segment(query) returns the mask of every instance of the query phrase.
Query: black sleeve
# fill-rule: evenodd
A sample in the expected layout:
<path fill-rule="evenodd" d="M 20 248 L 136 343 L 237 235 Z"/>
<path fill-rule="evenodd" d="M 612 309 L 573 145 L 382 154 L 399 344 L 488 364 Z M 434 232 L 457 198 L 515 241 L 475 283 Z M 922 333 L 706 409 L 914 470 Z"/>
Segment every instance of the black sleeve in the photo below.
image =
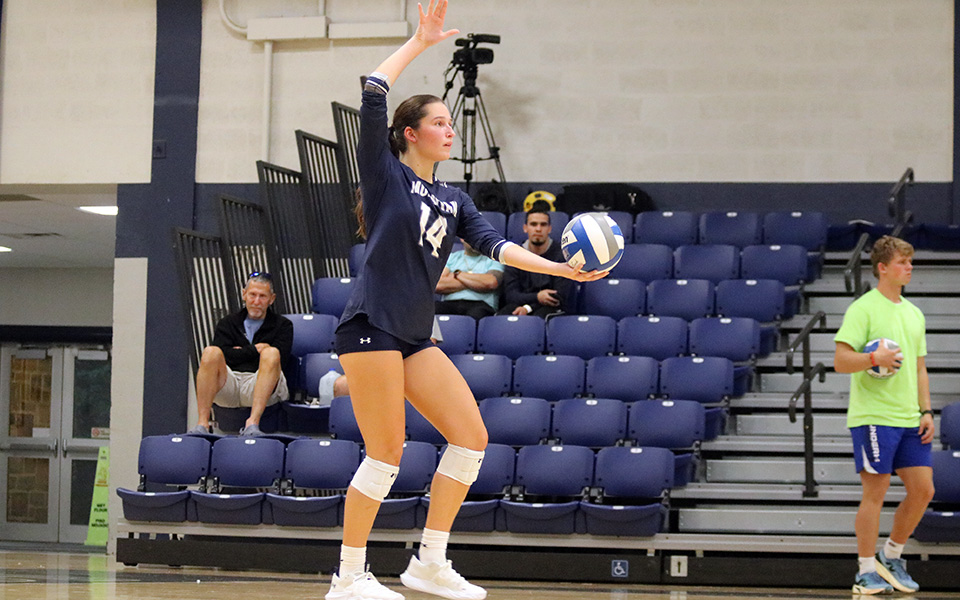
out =
<path fill-rule="evenodd" d="M 278 325 L 276 335 L 271 345 L 279 350 L 282 368 L 287 366 L 292 350 L 293 338 L 293 326 L 290 320 L 281 316 Z"/>
<path fill-rule="evenodd" d="M 218 323 L 216 328 L 212 345 L 220 347 L 224 355 L 225 361 L 228 366 L 239 365 L 252 361 L 258 362 L 259 358 L 259 354 L 254 346 L 248 342 L 245 338 L 238 340 L 234 334 L 229 318 L 223 318 Z"/>
<path fill-rule="evenodd" d="M 527 304 L 533 306 L 537 304 L 537 292 L 528 292 L 524 290 L 524 285 L 526 277 L 520 269 L 507 266 L 504 271 L 503 282 L 505 304 L 515 304 L 519 306 Z"/>

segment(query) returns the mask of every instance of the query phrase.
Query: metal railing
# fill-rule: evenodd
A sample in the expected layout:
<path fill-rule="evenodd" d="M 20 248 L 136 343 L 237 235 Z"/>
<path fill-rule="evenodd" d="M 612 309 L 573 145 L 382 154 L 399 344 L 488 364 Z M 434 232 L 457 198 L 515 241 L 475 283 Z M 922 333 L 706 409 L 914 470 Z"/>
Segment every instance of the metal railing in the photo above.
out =
<path fill-rule="evenodd" d="M 906 209 L 906 191 L 908 187 L 914 183 L 914 172 L 912 168 L 907 168 L 899 180 L 890 191 L 888 199 L 888 209 L 890 216 L 894 218 L 894 228 L 891 234 L 894 237 L 900 237 L 905 226 L 911 222 L 913 218 L 912 212 Z"/>
<path fill-rule="evenodd" d="M 869 233 L 863 233 L 860 237 L 850 257 L 845 265 L 843 273 L 846 291 L 853 294 L 856 299 L 870 289 L 870 284 L 863 281 L 862 270 L 862 255 L 869 241 L 870 237 Z"/>
<path fill-rule="evenodd" d="M 804 455 L 805 476 L 803 493 L 804 497 L 818 497 L 817 483 L 814 478 L 814 467 L 812 393 L 811 385 L 814 378 L 819 378 L 820 383 L 825 380 L 825 367 L 823 363 L 819 362 L 811 366 L 810 349 L 810 334 L 818 327 L 820 331 L 825 330 L 826 326 L 826 314 L 822 311 L 818 311 L 801 330 L 787 350 L 786 359 L 787 373 L 794 374 L 794 354 L 799 347 L 802 351 L 802 359 L 803 379 L 800 385 L 791 397 L 788 406 L 790 423 L 796 423 L 796 406 L 802 394 L 804 401 L 803 411 Z"/>

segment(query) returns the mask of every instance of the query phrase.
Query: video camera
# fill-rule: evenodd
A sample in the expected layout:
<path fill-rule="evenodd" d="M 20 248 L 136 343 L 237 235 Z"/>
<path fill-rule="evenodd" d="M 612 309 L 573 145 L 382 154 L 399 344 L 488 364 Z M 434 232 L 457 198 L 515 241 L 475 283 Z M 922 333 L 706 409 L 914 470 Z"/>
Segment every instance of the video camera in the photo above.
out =
<path fill-rule="evenodd" d="M 465 38 L 460 38 L 455 40 L 455 44 L 461 48 L 455 51 L 453 55 L 452 64 L 457 68 L 463 70 L 476 69 L 477 65 L 493 63 L 494 58 L 494 53 L 493 49 L 487 48 L 479 48 L 478 44 L 488 43 L 489 44 L 500 44 L 500 36 L 492 34 L 475 34 L 471 33 Z"/>

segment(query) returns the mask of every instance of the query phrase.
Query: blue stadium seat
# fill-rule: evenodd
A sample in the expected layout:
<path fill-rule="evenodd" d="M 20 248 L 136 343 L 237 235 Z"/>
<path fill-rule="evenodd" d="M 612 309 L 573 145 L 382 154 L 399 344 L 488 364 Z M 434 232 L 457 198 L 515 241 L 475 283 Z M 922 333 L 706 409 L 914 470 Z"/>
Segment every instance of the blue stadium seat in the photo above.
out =
<path fill-rule="evenodd" d="M 605 214 L 614 220 L 620 228 L 624 238 L 625 244 L 631 244 L 633 241 L 634 217 L 631 213 L 624 211 L 606 211 Z"/>
<path fill-rule="evenodd" d="M 476 399 L 481 399 L 504 395 L 510 392 L 511 388 L 513 364 L 509 357 L 491 354 L 475 355 L 464 354 L 450 356 L 451 360 L 461 373 L 468 384 Z"/>
<path fill-rule="evenodd" d="M 407 438 L 413 441 L 425 442 L 437 445 L 443 445 L 447 443 L 446 440 L 434 426 L 420 413 L 411 405 L 409 401 L 405 401 L 405 426 Z"/>
<path fill-rule="evenodd" d="M 719 282 L 716 287 L 716 311 L 719 316 L 752 318 L 760 322 L 761 331 L 760 356 L 767 356 L 776 349 L 779 339 L 779 323 L 784 317 L 786 296 L 784 285 L 779 281 L 767 279 L 736 279 Z"/>
<path fill-rule="evenodd" d="M 537 355 L 520 357 L 516 362 L 513 390 L 516 395 L 521 396 L 542 398 L 552 401 L 579 396 L 583 393 L 585 365 L 584 360 L 577 356 L 562 355 L 550 356 Z"/>
<path fill-rule="evenodd" d="M 116 493 L 122 500 L 124 518 L 130 521 L 182 522 L 188 520 L 197 521 L 196 510 L 190 498 L 191 492 L 185 487 L 203 485 L 209 472 L 211 444 L 205 437 L 180 435 L 147 436 L 141 440 L 138 458 L 138 471 L 140 481 L 136 490 L 117 488 Z M 174 491 L 165 491 L 167 485 L 181 488 Z"/>
<path fill-rule="evenodd" d="M 616 320 L 608 316 L 570 315 L 564 315 L 551 318 L 546 325 L 547 350 L 552 354 L 578 356 L 586 360 L 593 357 L 606 355 L 614 352 L 616 347 L 616 332 L 617 324 Z"/>
<path fill-rule="evenodd" d="M 583 526 L 578 517 L 579 502 L 592 484 L 594 465 L 594 454 L 589 448 L 570 445 L 539 445 L 523 447 L 518 451 L 515 482 L 523 491 L 523 499 L 501 500 L 506 529 L 512 533 L 565 534 L 583 532 Z M 536 502 L 541 498 L 549 498 L 551 502 Z"/>
<path fill-rule="evenodd" d="M 580 312 L 587 315 L 607 316 L 616 320 L 645 313 L 646 295 L 645 282 L 634 279 L 616 279 L 608 277 L 600 280 L 582 284 L 580 295 Z"/>
<path fill-rule="evenodd" d="M 535 316 L 498 315 L 484 317 L 477 323 L 477 352 L 504 355 L 512 359 L 525 355 L 542 353 L 544 349 L 545 337 L 545 323 L 543 319 Z"/>
<path fill-rule="evenodd" d="M 330 406 L 328 427 L 330 434 L 333 438 L 353 441 L 361 444 L 363 440 L 352 408 L 352 404 L 349 396 L 339 396 L 332 399 Z"/>
<path fill-rule="evenodd" d="M 807 211 L 787 211 L 783 212 L 771 212 L 764 215 L 763 222 L 763 243 L 767 245 L 777 245 L 790 244 L 803 246 L 808 251 L 822 252 L 826 247 L 829 224 L 826 216 L 823 212 Z"/>
<path fill-rule="evenodd" d="M 671 357 L 687 354 L 688 350 L 688 322 L 682 318 L 669 316 L 651 316 L 649 317 L 628 317 L 620 320 L 618 324 L 617 347 L 618 352 L 625 355 L 650 357 L 659 361 Z"/>
<path fill-rule="evenodd" d="M 477 323 L 476 319 L 465 315 L 435 315 L 443 340 L 438 346 L 448 356 L 473 353 L 475 351 Z"/>
<path fill-rule="evenodd" d="M 786 286 L 794 286 L 804 284 L 807 271 L 807 253 L 804 247 L 796 245 L 755 245 L 743 248 L 741 255 L 741 271 L 744 279 L 772 279 L 780 281 Z"/>
<path fill-rule="evenodd" d="M 677 248 L 674 253 L 674 276 L 678 279 L 703 279 L 708 280 L 715 284 L 720 280 L 738 278 L 740 269 L 738 249 L 732 245 L 714 245 L 688 245 Z"/>
<path fill-rule="evenodd" d="M 348 268 L 351 277 L 356 277 L 365 258 L 365 245 L 367 244 L 361 242 L 352 246 L 350 249 L 348 256 Z"/>
<path fill-rule="evenodd" d="M 228 433 L 237 433 L 245 426 L 245 422 L 249 417 L 252 410 L 248 407 L 225 407 L 214 404 L 212 408 L 213 412 L 213 420 L 221 432 Z M 284 414 L 280 403 L 276 403 L 266 407 L 260 419 L 260 430 L 265 433 L 273 433 L 279 430 L 281 426 L 281 418 Z"/>
<path fill-rule="evenodd" d="M 921 542 L 954 543 L 960 542 L 960 450 L 938 450 L 932 452 L 933 480 L 935 490 L 933 500 L 913 533 L 912 537 Z"/>
<path fill-rule="evenodd" d="M 706 418 L 706 409 L 701 403 L 691 400 L 651 400 L 632 404 L 629 411 L 627 438 L 640 446 L 651 446 L 670 449 L 694 449 L 705 438 Z"/>
<path fill-rule="evenodd" d="M 627 405 L 621 400 L 609 398 L 571 398 L 558 401 L 554 406 L 550 437 L 556 443 L 596 448 L 615 445 L 626 436 Z"/>
<path fill-rule="evenodd" d="M 342 512 L 344 495 L 360 463 L 361 457 L 360 445 L 348 440 L 311 439 L 300 438 L 287 445 L 284 473 L 289 492 L 285 495 L 268 492 L 265 498 L 270 508 L 274 524 L 284 526 L 315 527 L 335 527 L 342 524 Z M 323 490 L 325 494 L 313 496 L 294 496 L 299 490 Z"/>
<path fill-rule="evenodd" d="M 484 459 L 477 479 L 470 488 L 467 498 L 462 504 L 451 529 L 457 531 L 490 532 L 499 529 L 503 529 L 499 506 L 501 497 L 505 495 L 505 488 L 513 485 L 516 457 L 516 450 L 510 446 L 492 443 L 487 445 Z M 423 498 L 424 507 L 429 507 L 429 498 Z"/>
<path fill-rule="evenodd" d="M 741 248 L 747 246 L 761 243 L 762 237 L 761 221 L 759 214 L 753 212 L 723 211 L 711 211 L 701 215 L 699 222 L 699 243 L 704 244 L 727 244 Z"/>
<path fill-rule="evenodd" d="M 551 407 L 547 401 L 541 398 L 529 397 L 491 397 L 480 401 L 479 410 L 487 429 L 490 442 L 514 446 L 535 445 L 548 438 L 550 433 Z"/>
<path fill-rule="evenodd" d="M 284 371 L 287 379 L 288 387 L 291 391 L 309 391 L 304 380 L 303 363 L 305 355 L 316 353 L 328 353 L 334 351 L 335 333 L 339 318 L 331 315 L 310 313 L 312 314 L 289 314 L 283 315 L 293 323 L 293 341 L 291 349 L 291 355 Z"/>
<path fill-rule="evenodd" d="M 673 277 L 673 249 L 669 246 L 661 244 L 626 244 L 620 261 L 611 271 L 610 277 L 624 279 L 634 279 L 644 281 L 650 281 L 658 279 L 669 279 Z"/>
<path fill-rule="evenodd" d="M 497 231 L 501 236 L 506 237 L 507 221 L 507 215 L 498 211 L 480 211 L 480 214 L 484 216 L 487 220 Z"/>
<path fill-rule="evenodd" d="M 945 448 L 956 450 L 960 450 L 960 402 L 956 402 L 951 404 L 944 406 L 940 415 L 940 430 L 941 442 Z"/>
<path fill-rule="evenodd" d="M 717 356 L 729 359 L 735 363 L 733 396 L 741 396 L 749 390 L 751 386 L 757 358 L 760 352 L 760 325 L 756 320 L 742 317 L 698 318 L 689 324 L 689 345 L 691 354 L 699 356 Z"/>
<path fill-rule="evenodd" d="M 680 279 L 678 280 L 657 280 L 649 283 L 647 289 L 647 312 L 656 316 L 673 316 L 682 318 L 688 321 L 698 318 L 714 314 L 714 286 L 709 280 L 695 279 L 688 280 Z"/>
<path fill-rule="evenodd" d="M 342 374 L 344 372 L 339 360 L 339 355 L 333 352 L 324 352 L 322 353 L 309 354 L 304 357 L 302 371 L 305 391 L 307 396 L 313 398 L 318 397 L 319 391 L 319 382 L 322 377 L 332 370 Z"/>
<path fill-rule="evenodd" d="M 734 372 L 734 364 L 728 359 L 717 357 L 679 357 L 666 359 L 661 363 L 660 380 L 660 393 L 669 399 L 683 399 L 694 400 L 705 403 L 719 403 L 733 394 Z"/>
<path fill-rule="evenodd" d="M 403 453 L 399 466 L 399 472 L 392 487 L 390 496 L 382 502 L 373 527 L 387 529 L 407 529 L 422 528 L 425 522 L 426 512 L 421 501 L 430 484 L 438 463 L 438 450 L 436 446 L 427 442 L 407 441 L 404 445 Z"/>
<path fill-rule="evenodd" d="M 342 314 L 356 282 L 354 278 L 327 277 L 318 279 L 312 285 L 312 309 L 314 313 L 328 314 L 339 318 Z"/>
<path fill-rule="evenodd" d="M 600 495 L 601 504 L 581 502 L 580 509 L 584 515 L 586 533 L 596 535 L 650 537 L 660 531 L 668 511 L 661 499 L 673 485 L 674 457 L 670 451 L 661 448 L 623 447 L 602 448 L 597 454 L 594 487 Z"/>
<path fill-rule="evenodd" d="M 658 389 L 659 365 L 655 359 L 642 356 L 605 356 L 592 358 L 587 362 L 586 373 L 586 393 L 593 397 L 618 399 L 624 402 L 636 402 L 656 395 Z"/>
<path fill-rule="evenodd" d="M 663 244 L 674 248 L 684 245 L 697 243 L 698 216 L 692 212 L 678 211 L 665 211 L 661 212 L 652 211 L 639 213 L 636 218 L 634 232 L 634 243 L 657 244 Z"/>
<path fill-rule="evenodd" d="M 922 224 L 924 243 L 924 247 L 929 250 L 955 252 L 960 250 L 960 225 L 941 223 L 926 223 Z M 850 243 L 850 249 L 854 245 Z"/>
<path fill-rule="evenodd" d="M 505 237 L 509 240 L 518 243 L 522 243 L 527 240 L 527 236 L 523 231 L 523 226 L 526 221 L 526 213 L 521 211 L 511 213 L 507 217 L 507 234 Z M 562 233 L 570 218 L 567 213 L 559 211 L 550 212 L 551 230 L 550 238 L 559 243 L 561 240 Z"/>
<path fill-rule="evenodd" d="M 258 525 L 263 521 L 263 505 L 265 496 L 264 492 L 242 493 L 224 493 L 224 488 L 273 488 L 277 493 L 284 470 L 285 446 L 280 440 L 261 438 L 226 437 L 216 441 L 211 450 L 210 478 L 213 485 L 208 485 L 208 493 L 191 492 L 191 497 L 196 503 L 198 521 L 207 523 Z"/>

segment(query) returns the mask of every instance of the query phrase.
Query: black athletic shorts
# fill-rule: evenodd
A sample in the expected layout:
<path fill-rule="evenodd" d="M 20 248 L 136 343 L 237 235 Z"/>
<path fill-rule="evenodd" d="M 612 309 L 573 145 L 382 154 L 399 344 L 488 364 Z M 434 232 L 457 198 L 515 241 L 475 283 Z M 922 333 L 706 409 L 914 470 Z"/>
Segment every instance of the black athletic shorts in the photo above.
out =
<path fill-rule="evenodd" d="M 424 349 L 435 345 L 430 339 L 414 344 L 409 343 L 373 326 L 365 314 L 358 314 L 349 320 L 339 325 L 336 331 L 335 351 L 340 355 L 358 352 L 387 351 L 399 351 L 404 359 Z"/>

